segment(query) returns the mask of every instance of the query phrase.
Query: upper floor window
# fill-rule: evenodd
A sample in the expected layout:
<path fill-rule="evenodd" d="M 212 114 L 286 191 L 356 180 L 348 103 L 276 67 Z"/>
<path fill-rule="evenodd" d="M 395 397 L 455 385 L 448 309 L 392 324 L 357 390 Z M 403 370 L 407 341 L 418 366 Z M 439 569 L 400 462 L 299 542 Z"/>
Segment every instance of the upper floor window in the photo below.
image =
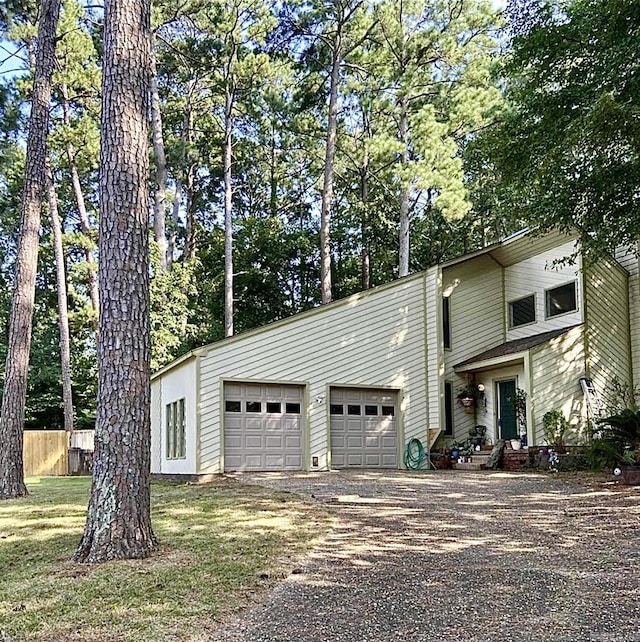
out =
<path fill-rule="evenodd" d="M 183 398 L 166 405 L 166 455 L 167 459 L 184 459 L 186 456 L 186 424 L 185 399 Z"/>
<path fill-rule="evenodd" d="M 451 349 L 451 332 L 450 309 L 450 301 L 449 297 L 442 297 L 442 312 L 443 334 L 443 341 L 445 349 Z"/>
<path fill-rule="evenodd" d="M 509 327 L 513 328 L 535 322 L 536 316 L 535 295 L 532 294 L 509 303 Z"/>
<path fill-rule="evenodd" d="M 549 318 L 567 313 L 577 311 L 576 281 L 571 282 L 545 291 L 545 303 L 546 317 Z"/>

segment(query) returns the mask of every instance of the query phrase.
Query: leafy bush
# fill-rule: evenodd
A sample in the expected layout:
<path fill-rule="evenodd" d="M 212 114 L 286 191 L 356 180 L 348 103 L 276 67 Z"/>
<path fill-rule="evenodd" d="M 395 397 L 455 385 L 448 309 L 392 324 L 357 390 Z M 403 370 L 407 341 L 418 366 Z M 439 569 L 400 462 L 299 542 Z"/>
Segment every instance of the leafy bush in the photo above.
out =
<path fill-rule="evenodd" d="M 569 423 L 560 409 L 554 409 L 549 411 L 543 416 L 544 434 L 546 440 L 548 444 L 560 448 L 564 445 L 564 436 L 569 427 Z"/>

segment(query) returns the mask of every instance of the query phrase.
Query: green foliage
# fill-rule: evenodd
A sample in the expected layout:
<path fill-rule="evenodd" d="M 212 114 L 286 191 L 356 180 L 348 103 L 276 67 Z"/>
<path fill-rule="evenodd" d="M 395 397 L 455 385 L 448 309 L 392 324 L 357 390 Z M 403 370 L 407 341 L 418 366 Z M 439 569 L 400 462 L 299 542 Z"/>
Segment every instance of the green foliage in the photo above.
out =
<path fill-rule="evenodd" d="M 544 436 L 547 444 L 560 448 L 564 445 L 564 436 L 569 428 L 569 423 L 560 409 L 553 409 L 543 415 Z"/>
<path fill-rule="evenodd" d="M 640 236 L 640 220 L 637 216 L 640 178 L 640 6 L 633 0 L 531 0 L 513 3 L 515 20 L 511 54 L 505 59 L 501 74 L 506 85 L 510 108 L 499 127 L 488 133 L 483 144 L 485 159 L 481 166 L 476 165 L 477 181 L 489 183 L 495 193 L 500 212 L 507 218 L 515 210 L 530 223 L 545 229 L 577 227 L 582 233 L 583 246 L 595 255 L 613 251 L 618 245 L 631 244 Z"/>
<path fill-rule="evenodd" d="M 151 363 L 152 370 L 156 370 L 180 355 L 189 344 L 195 330 L 188 322 L 191 309 L 190 305 L 196 298 L 198 292 L 195 279 L 197 261 L 174 264 L 170 271 L 159 270 L 159 258 L 154 250 L 153 255 L 154 272 L 151 280 L 150 301 L 152 362 Z"/>

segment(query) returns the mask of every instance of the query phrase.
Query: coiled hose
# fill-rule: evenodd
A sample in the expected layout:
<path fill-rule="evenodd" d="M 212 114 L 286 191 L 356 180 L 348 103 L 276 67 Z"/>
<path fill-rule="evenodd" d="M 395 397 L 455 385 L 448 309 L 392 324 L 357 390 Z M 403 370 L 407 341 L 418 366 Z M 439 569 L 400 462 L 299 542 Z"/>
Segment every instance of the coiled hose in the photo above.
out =
<path fill-rule="evenodd" d="M 430 468 L 430 460 L 428 455 L 425 451 L 420 439 L 414 438 L 407 443 L 403 459 L 405 467 L 411 470 L 419 470 L 426 462 L 428 467 Z"/>

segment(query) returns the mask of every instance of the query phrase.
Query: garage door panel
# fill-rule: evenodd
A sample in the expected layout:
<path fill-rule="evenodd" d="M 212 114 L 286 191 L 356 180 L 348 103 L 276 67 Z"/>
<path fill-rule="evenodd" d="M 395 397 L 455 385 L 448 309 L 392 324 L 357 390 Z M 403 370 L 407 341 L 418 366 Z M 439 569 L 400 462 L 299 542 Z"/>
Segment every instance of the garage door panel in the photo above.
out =
<path fill-rule="evenodd" d="M 384 468 L 398 468 L 398 426 L 395 420 L 397 404 L 397 393 L 391 391 L 363 389 L 345 389 L 335 388 L 330 392 L 332 466 L 336 468 L 351 467 Z M 349 413 L 343 416 L 340 412 Z"/>
<path fill-rule="evenodd" d="M 291 449 L 295 449 L 302 450 L 302 441 L 300 436 L 288 435 L 284 435 L 284 445 L 287 450 Z"/>
<path fill-rule="evenodd" d="M 246 435 L 244 441 L 244 447 L 251 449 L 261 449 L 263 445 L 263 439 L 262 435 Z"/>
<path fill-rule="evenodd" d="M 243 440 L 242 435 L 230 435 L 228 433 L 225 439 L 225 443 L 231 448 L 241 448 L 243 444 Z"/>
<path fill-rule="evenodd" d="M 362 448 L 364 440 L 362 435 L 348 435 L 346 441 L 346 446 L 348 449 L 353 448 Z"/>
<path fill-rule="evenodd" d="M 300 470 L 303 466 L 303 416 L 301 412 L 304 395 L 302 386 L 263 384 L 233 384 L 225 384 L 225 441 L 224 445 L 225 457 L 225 470 Z"/>

